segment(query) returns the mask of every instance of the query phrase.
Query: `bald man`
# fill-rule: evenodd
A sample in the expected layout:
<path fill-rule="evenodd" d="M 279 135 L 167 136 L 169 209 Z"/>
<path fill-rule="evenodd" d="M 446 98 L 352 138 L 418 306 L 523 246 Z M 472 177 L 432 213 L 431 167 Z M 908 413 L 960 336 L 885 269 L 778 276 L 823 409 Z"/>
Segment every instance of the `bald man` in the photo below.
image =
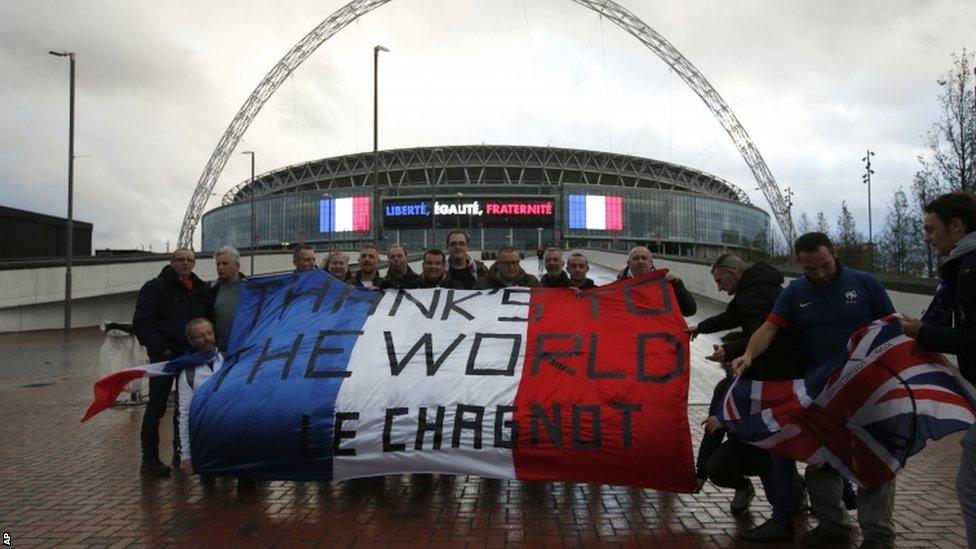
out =
<path fill-rule="evenodd" d="M 649 249 L 643 246 L 635 246 L 629 251 L 627 265 L 616 278 L 623 279 L 645 275 L 654 270 L 653 258 Z M 697 305 L 694 298 L 686 288 L 681 280 L 670 272 L 665 275 L 665 280 L 672 284 L 678 302 L 679 308 L 683 316 L 693 316 L 697 310 Z"/>

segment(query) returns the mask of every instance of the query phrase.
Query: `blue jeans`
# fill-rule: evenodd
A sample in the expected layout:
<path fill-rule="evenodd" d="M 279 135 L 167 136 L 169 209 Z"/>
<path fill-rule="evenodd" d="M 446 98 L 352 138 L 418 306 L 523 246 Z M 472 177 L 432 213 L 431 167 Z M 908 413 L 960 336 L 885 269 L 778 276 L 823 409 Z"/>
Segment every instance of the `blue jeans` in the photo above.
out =
<path fill-rule="evenodd" d="M 956 479 L 956 492 L 963 515 L 966 531 L 967 542 L 970 548 L 976 548 L 976 423 L 969 429 L 961 440 L 962 452 L 959 470 Z"/>

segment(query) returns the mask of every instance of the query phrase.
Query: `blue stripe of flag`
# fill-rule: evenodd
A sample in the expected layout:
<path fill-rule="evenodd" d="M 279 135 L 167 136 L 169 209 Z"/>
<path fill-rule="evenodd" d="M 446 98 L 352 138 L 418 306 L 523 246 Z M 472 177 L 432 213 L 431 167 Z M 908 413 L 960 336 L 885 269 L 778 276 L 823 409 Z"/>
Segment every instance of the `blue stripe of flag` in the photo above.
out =
<path fill-rule="evenodd" d="M 586 195 L 569 195 L 569 229 L 586 229 Z"/>
<path fill-rule="evenodd" d="M 297 480 L 332 478 L 332 452 L 335 406 L 340 387 L 348 374 L 347 370 L 353 349 L 373 306 L 384 294 L 347 286 L 319 269 L 310 272 L 249 279 L 242 290 L 232 338 L 231 354 L 220 371 L 197 389 L 192 400 L 190 418 L 191 451 L 195 471 L 220 475 Z"/>
<path fill-rule="evenodd" d="M 319 232 L 324 233 L 328 233 L 335 232 L 335 203 L 334 199 L 320 199 L 320 223 Z"/>

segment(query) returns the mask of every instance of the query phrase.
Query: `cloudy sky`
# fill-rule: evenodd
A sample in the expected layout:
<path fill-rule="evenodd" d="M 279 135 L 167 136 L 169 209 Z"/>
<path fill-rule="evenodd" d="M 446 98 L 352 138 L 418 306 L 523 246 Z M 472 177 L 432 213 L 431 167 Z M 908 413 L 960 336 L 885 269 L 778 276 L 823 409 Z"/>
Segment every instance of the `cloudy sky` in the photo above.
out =
<path fill-rule="evenodd" d="M 249 160 L 236 152 L 255 149 L 258 171 L 372 148 L 372 46 L 380 43 L 392 50 L 381 58 L 380 148 L 487 143 L 572 147 L 659 158 L 711 172 L 743 188 L 757 205 L 768 208 L 740 154 L 700 99 L 653 53 L 613 23 L 568 0 L 399 0 L 372 11 L 326 42 L 281 86 L 253 122 L 219 179 L 207 209 L 217 206 L 224 192 L 249 176 Z M 95 223 L 94 248 L 164 247 L 175 242 L 189 200 L 216 143 L 244 101 L 271 67 L 304 35 L 344 4 L 334 0 L 165 2 L 8 0 L 0 1 L 0 204 L 60 216 L 66 212 L 68 62 L 46 54 L 51 49 L 77 52 L 75 218 Z M 937 79 L 951 66 L 951 53 L 976 49 L 972 31 L 976 6 L 971 0 L 843 2 L 617 0 L 671 42 L 701 71 L 738 116 L 781 186 L 795 190 L 795 215 L 824 211 L 833 222 L 844 199 L 867 231 L 867 191 L 861 180 L 865 149 L 874 150 L 874 231 L 882 224 L 887 201 L 897 188 L 910 186 L 925 135 L 939 116 Z"/>

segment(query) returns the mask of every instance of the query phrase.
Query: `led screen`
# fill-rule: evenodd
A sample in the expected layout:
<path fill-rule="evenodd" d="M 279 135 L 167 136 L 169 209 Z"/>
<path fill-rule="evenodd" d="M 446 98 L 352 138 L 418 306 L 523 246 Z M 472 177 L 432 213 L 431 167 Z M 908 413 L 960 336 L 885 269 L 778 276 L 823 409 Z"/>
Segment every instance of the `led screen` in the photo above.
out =
<path fill-rule="evenodd" d="M 366 196 L 326 199 L 320 199 L 320 210 L 319 229 L 321 233 L 328 233 L 370 230 L 370 198 Z"/>
<path fill-rule="evenodd" d="M 554 222 L 555 200 L 551 197 L 530 198 L 522 197 L 465 197 L 457 199 L 446 197 L 442 199 L 398 199 L 384 200 L 383 213 L 383 226 L 387 228 L 429 228 L 433 222 L 438 227 L 456 226 L 491 227 L 551 227 Z"/>
<path fill-rule="evenodd" d="M 568 225 L 569 229 L 619 231 L 623 230 L 623 206 L 622 197 L 618 196 L 586 195 L 568 195 L 569 214 Z"/>

